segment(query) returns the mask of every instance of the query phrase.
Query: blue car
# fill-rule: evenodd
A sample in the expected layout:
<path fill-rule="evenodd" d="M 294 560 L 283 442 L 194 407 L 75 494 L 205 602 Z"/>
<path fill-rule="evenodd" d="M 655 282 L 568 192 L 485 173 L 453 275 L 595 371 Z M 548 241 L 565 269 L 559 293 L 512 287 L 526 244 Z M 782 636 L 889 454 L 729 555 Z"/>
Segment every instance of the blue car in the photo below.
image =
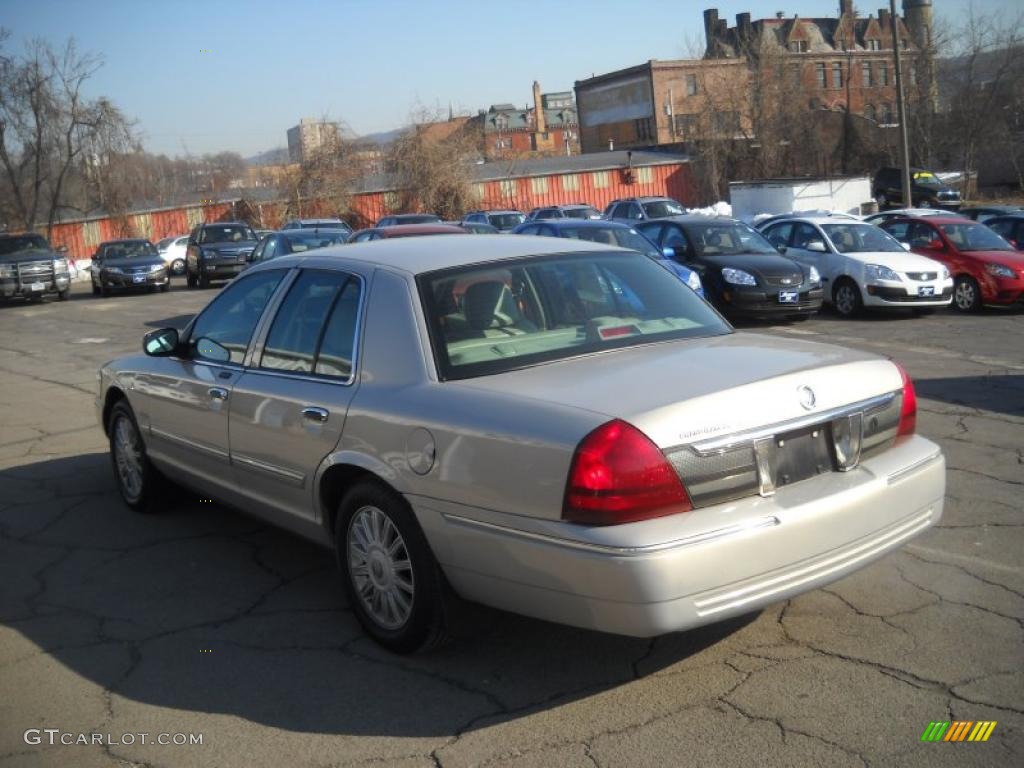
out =
<path fill-rule="evenodd" d="M 704 292 L 699 275 L 694 271 L 666 256 L 653 242 L 630 226 L 605 220 L 565 219 L 528 221 L 512 230 L 512 234 L 527 234 L 554 237 L 561 237 L 594 242 L 626 248 L 637 251 L 657 261 L 686 284 L 704 299 Z"/>

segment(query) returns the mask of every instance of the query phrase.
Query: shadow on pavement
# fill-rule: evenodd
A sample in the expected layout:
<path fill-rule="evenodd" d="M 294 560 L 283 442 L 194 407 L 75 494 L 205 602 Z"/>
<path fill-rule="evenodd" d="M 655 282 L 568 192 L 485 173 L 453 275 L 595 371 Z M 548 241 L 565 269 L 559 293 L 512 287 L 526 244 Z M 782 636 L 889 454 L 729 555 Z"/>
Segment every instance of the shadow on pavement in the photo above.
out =
<path fill-rule="evenodd" d="M 918 396 L 947 403 L 1017 416 L 1024 416 L 1024 375 L 1015 374 L 1011 375 L 977 376 L 922 379 L 915 380 L 915 388 Z"/>
<path fill-rule="evenodd" d="M 122 699 L 197 713 L 220 713 L 296 732 L 396 736 L 452 735 L 467 727 L 511 720 L 616 687 L 681 662 L 724 641 L 757 618 L 750 615 L 699 630 L 649 641 L 584 631 L 467 605 L 453 644 L 429 653 L 399 658 L 367 641 L 345 604 L 330 552 L 210 501 L 181 492 L 170 495 L 163 513 L 146 515 L 130 512 L 117 497 L 108 458 L 105 453 L 93 453 L 0 470 L 0 620 L 73 672 L 114 693 L 114 712 L 124 712 Z"/>

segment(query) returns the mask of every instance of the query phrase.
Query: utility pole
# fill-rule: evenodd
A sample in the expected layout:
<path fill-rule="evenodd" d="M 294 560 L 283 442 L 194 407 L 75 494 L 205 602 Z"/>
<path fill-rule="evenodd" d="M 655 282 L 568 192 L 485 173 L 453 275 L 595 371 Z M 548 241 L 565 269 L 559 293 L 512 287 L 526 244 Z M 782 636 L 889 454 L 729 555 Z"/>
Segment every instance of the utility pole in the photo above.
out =
<path fill-rule="evenodd" d="M 912 198 L 908 135 L 900 49 L 898 31 L 898 19 L 895 0 L 890 0 L 890 14 L 892 29 L 892 37 L 895 60 L 895 74 L 900 134 L 901 151 L 903 207 L 908 208 L 912 207 Z"/>

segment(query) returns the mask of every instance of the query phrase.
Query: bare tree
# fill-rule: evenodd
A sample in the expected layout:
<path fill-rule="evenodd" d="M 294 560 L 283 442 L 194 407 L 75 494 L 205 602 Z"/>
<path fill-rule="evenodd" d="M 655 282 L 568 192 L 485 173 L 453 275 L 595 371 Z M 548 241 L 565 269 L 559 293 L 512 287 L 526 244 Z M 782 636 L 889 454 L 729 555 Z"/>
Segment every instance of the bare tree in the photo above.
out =
<path fill-rule="evenodd" d="M 30 42 L 22 55 L 8 55 L 2 48 L 9 35 L 4 31 L 0 39 L 0 161 L 4 183 L 0 203 L 6 215 L 15 225 L 31 230 L 44 216 L 49 231 L 55 222 L 60 208 L 68 202 L 69 182 L 88 150 L 102 144 L 116 134 L 129 136 L 133 127 L 108 99 L 90 100 L 83 95 L 84 85 L 103 63 L 99 56 L 78 51 L 73 39 L 58 49 L 41 40 Z"/>
<path fill-rule="evenodd" d="M 459 218 L 478 202 L 473 192 L 472 175 L 473 163 L 480 153 L 480 138 L 471 127 L 453 132 L 440 140 L 433 140 L 422 126 L 439 121 L 421 112 L 408 130 L 393 143 L 389 157 L 389 165 L 398 178 L 398 184 L 404 195 L 402 206 L 407 209 L 419 208 L 434 213 L 446 219 Z"/>

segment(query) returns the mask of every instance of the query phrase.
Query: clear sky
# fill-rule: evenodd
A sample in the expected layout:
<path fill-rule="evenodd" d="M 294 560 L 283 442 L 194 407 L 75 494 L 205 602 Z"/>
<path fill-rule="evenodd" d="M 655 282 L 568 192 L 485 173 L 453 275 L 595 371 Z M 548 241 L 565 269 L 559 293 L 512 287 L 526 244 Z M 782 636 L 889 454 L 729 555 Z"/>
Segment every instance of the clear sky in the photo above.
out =
<path fill-rule="evenodd" d="M 654 59 L 682 58 L 700 53 L 703 45 L 702 9 L 713 6 L 733 24 L 736 13 L 750 11 L 755 19 L 773 16 L 777 10 L 806 17 L 837 15 L 839 0 L 645 0 L 641 3 L 604 0 L 521 1 L 471 0 L 286 0 L 205 0 L 0 0 L 0 23 L 13 33 L 7 47 L 18 50 L 25 40 L 38 36 L 59 44 L 73 34 L 82 49 L 102 53 L 106 63 L 90 84 L 91 95 L 107 95 L 139 123 L 147 150 L 175 155 L 235 150 L 247 155 L 287 143 L 285 131 L 305 115 L 343 120 L 359 135 L 400 127 L 419 108 L 447 110 L 449 102 L 466 114 L 499 102 L 528 103 L 533 80 L 539 80 L 544 91 L 570 90 L 575 80 Z M 1016 17 L 1022 0 L 972 0 L 977 12 Z M 936 14 L 950 19 L 966 10 L 971 0 L 934 0 Z M 855 3 L 863 16 L 888 6 L 888 0 Z"/>

